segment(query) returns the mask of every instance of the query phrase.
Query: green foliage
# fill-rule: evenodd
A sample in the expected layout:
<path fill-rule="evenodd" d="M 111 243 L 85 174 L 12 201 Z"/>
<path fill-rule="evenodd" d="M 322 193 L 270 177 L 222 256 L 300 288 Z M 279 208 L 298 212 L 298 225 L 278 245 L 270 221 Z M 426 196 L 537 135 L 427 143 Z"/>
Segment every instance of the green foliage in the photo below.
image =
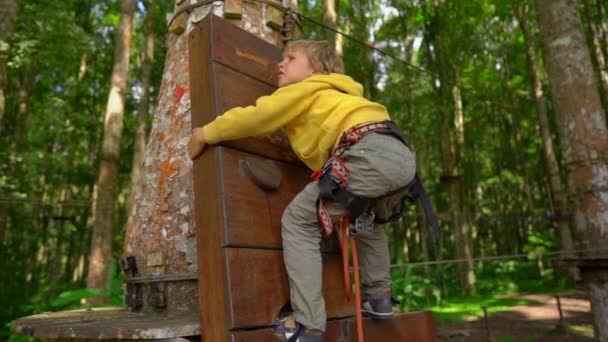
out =
<path fill-rule="evenodd" d="M 84 299 L 88 298 L 102 295 L 100 290 L 95 289 L 88 289 L 83 289 L 69 290 L 61 293 L 47 305 L 50 311 L 58 311 L 70 309 L 78 307 L 82 304 Z"/>
<path fill-rule="evenodd" d="M 6 109 L 0 123 L 0 232 L 6 227 L 4 235 L 0 234 L 0 300 L 3 304 L 0 321 L 9 322 L 16 318 L 42 312 L 82 307 L 83 299 L 95 295 L 106 297 L 110 305 L 122 305 L 123 276 L 114 262 L 108 280 L 108 294 L 86 288 L 86 272 L 91 241 L 91 197 L 97 176 L 98 156 L 112 68 L 115 28 L 118 23 L 121 2 L 114 0 L 87 1 L 81 0 L 53 1 L 20 1 L 14 34 L 10 38 L 10 47 L 7 58 Z M 164 62 L 164 48 L 162 42 L 166 35 L 164 20 L 157 20 L 155 60 L 151 98 L 156 96 Z M 126 139 L 121 145 L 121 163 L 119 167 L 119 192 L 128 187 L 131 168 L 132 139 Z M 127 94 L 125 136 L 133 135 L 135 123 L 133 113 L 138 105 L 131 93 Z M 0 329 L 0 340 L 29 341 L 27 337 L 11 334 L 5 323 Z M 116 258 L 122 257 L 122 233 L 116 228 L 113 250 Z M 162 19 L 173 3 L 164 0 L 156 2 L 159 9 L 158 17 Z M 137 84 L 140 72 L 133 66 L 130 77 L 132 84 Z M 135 17 L 135 33 L 141 32 L 143 14 Z M 133 60 L 141 54 L 142 44 L 132 44 Z M 116 216 L 116 227 L 124 227 L 126 219 L 125 214 Z M 125 213 L 125 201 L 116 203 L 118 213 Z"/>
<path fill-rule="evenodd" d="M 439 304 L 441 301 L 441 292 L 439 288 L 433 284 L 431 279 L 413 272 L 413 267 L 409 266 L 405 268 L 405 274 L 399 276 L 398 272 L 393 272 L 393 293 L 396 299 L 400 301 L 403 308 L 417 308 L 426 307 Z"/>
<path fill-rule="evenodd" d="M 508 337 L 500 337 L 498 340 L 498 342 L 529 342 L 529 340 L 527 339 L 519 339 Z"/>

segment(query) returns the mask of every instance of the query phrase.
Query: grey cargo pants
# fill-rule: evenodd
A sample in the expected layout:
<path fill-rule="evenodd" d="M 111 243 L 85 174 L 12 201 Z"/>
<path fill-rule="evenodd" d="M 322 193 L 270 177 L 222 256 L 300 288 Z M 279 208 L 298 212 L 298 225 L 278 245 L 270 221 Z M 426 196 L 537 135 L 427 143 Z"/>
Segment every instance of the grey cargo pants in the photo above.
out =
<path fill-rule="evenodd" d="M 315 203 L 319 195 L 318 181 L 314 181 L 308 184 L 292 201 L 284 211 L 282 219 L 282 233 L 284 260 L 289 280 L 291 303 L 296 321 L 311 329 L 325 330 L 326 320 L 325 304 L 322 294 L 322 261 L 320 247 L 323 230 L 318 221 Z M 413 179 L 415 172 L 415 157 L 411 150 L 393 136 L 371 133 L 349 148 L 341 157 L 350 171 L 348 190 L 358 195 L 374 198 L 379 197 L 404 186 Z M 356 237 L 361 276 L 363 298 L 375 297 L 386 292 L 391 287 L 390 270 L 390 260 L 387 237 L 383 229 L 375 229 L 374 233 L 360 235 Z M 345 213 L 345 209 L 338 203 L 331 202 L 324 204 L 332 217 L 333 222 L 339 222 L 339 217 Z"/>

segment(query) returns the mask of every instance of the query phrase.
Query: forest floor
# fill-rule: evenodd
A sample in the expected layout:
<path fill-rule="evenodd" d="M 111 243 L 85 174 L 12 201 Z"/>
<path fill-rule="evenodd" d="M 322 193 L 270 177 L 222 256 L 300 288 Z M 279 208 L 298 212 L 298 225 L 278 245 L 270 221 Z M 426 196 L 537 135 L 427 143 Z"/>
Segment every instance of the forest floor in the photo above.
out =
<path fill-rule="evenodd" d="M 528 300 L 534 304 L 518 305 L 514 306 L 505 311 L 489 314 L 487 321 L 482 317 L 470 317 L 465 322 L 453 323 L 438 323 L 440 341 L 458 342 L 462 341 L 523 342 L 574 342 L 593 341 L 593 320 L 588 295 L 584 292 L 574 291 L 555 294 L 541 294 L 510 296 L 505 297 Z M 560 327 L 559 312 L 555 295 L 559 295 L 563 317 L 563 323 Z"/>

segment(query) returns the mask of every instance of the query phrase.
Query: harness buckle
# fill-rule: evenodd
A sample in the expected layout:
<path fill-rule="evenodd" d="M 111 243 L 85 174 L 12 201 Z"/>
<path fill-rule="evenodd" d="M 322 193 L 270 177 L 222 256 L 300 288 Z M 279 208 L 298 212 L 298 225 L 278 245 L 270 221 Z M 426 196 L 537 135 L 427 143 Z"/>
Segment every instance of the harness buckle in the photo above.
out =
<path fill-rule="evenodd" d="M 355 234 L 360 233 L 370 233 L 375 231 L 374 218 L 375 220 L 375 213 L 373 209 L 369 206 L 360 216 L 356 217 L 355 221 L 351 226 L 351 233 Z"/>

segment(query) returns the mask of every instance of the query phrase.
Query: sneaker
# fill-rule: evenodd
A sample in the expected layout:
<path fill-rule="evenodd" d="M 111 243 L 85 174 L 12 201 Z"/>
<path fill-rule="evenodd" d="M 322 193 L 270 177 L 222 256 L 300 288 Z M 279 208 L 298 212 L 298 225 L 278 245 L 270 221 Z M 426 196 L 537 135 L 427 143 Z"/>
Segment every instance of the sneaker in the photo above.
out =
<path fill-rule="evenodd" d="M 287 317 L 280 318 L 275 321 L 276 326 L 274 330 L 275 335 L 282 341 L 287 342 L 324 342 L 324 332 L 312 332 L 307 329 L 302 325 L 294 320 L 292 315 Z"/>
<path fill-rule="evenodd" d="M 374 319 L 389 319 L 393 317 L 393 311 L 392 307 L 395 300 L 390 296 L 390 292 L 381 297 L 368 299 L 362 303 L 362 314 L 367 317 Z"/>

